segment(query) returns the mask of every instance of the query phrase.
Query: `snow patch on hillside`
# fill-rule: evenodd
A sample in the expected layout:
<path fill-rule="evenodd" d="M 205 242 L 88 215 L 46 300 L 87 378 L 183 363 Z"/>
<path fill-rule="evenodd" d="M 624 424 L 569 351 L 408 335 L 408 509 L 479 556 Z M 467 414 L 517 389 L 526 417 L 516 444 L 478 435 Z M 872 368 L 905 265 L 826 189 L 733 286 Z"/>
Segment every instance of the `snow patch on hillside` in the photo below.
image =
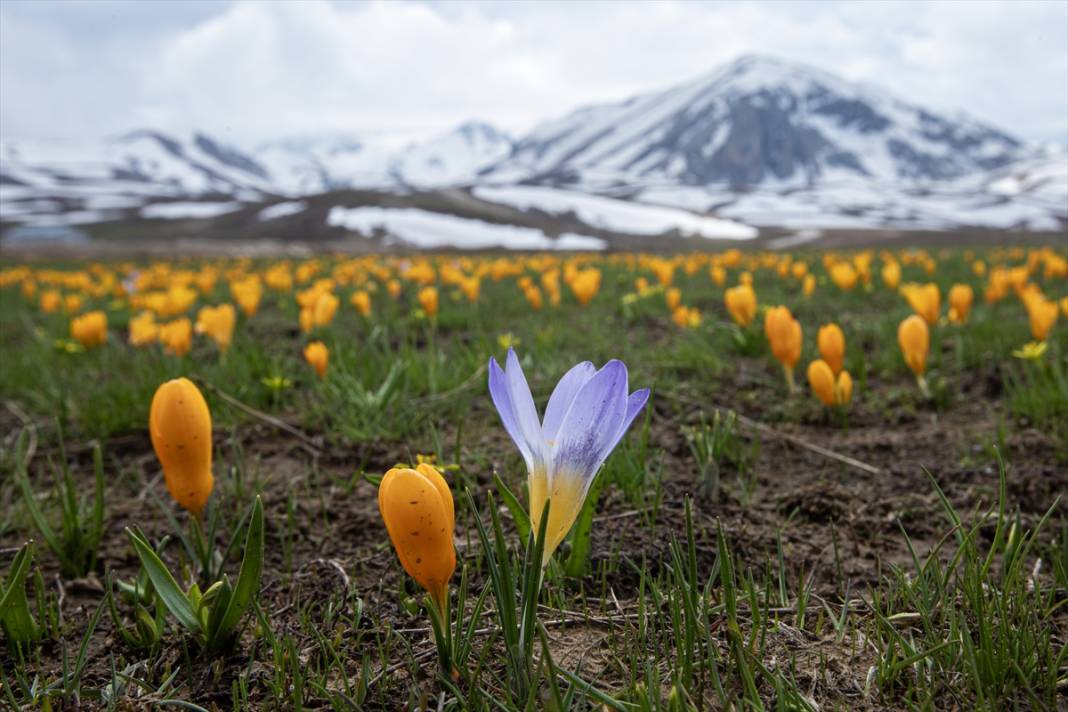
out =
<path fill-rule="evenodd" d="M 423 249 L 444 248 L 477 249 L 500 248 L 527 250 L 603 250 L 605 242 L 597 238 L 567 233 L 554 240 L 538 229 L 509 225 L 496 224 L 417 209 L 400 209 L 369 207 L 348 208 L 334 205 L 328 213 L 326 221 L 328 225 L 360 233 L 367 237 L 383 232 L 409 245 Z"/>
<path fill-rule="evenodd" d="M 148 219 L 204 219 L 211 218 L 239 210 L 244 207 L 242 203 L 236 202 L 168 202 L 154 204 L 143 207 L 140 212 L 141 217 Z"/>
<path fill-rule="evenodd" d="M 505 204 L 523 210 L 535 209 L 557 216 L 572 213 L 581 221 L 593 227 L 626 234 L 656 235 L 677 231 L 684 235 L 715 239 L 745 240 L 757 237 L 758 231 L 751 227 L 727 220 L 702 216 L 674 208 L 660 207 L 557 189 L 525 186 L 486 187 L 477 187 L 472 191 L 475 197 L 488 202 Z"/>
<path fill-rule="evenodd" d="M 307 208 L 307 203 L 304 201 L 288 201 L 275 204 L 265 208 L 257 213 L 257 219 L 262 222 L 286 217 L 304 212 Z"/>

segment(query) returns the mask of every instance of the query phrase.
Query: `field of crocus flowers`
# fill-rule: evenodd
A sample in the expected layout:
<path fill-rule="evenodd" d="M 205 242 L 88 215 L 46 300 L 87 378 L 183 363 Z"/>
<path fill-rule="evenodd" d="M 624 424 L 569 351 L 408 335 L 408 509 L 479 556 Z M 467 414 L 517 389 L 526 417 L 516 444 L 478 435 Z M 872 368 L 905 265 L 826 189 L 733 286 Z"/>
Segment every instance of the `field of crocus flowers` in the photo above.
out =
<path fill-rule="evenodd" d="M 0 264 L 0 706 L 12 709 L 890 710 L 1063 709 L 1068 691 L 1068 265 L 1064 251 L 1035 247 L 851 252 L 319 257 L 302 259 Z"/>

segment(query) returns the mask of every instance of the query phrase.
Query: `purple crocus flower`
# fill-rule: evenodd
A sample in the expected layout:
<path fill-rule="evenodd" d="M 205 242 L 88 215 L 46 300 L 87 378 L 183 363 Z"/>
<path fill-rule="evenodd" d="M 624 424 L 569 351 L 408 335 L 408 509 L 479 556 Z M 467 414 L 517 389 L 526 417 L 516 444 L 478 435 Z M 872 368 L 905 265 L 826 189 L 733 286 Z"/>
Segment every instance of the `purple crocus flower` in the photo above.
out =
<path fill-rule="evenodd" d="M 549 399 L 543 420 L 539 415 L 515 351 L 509 348 L 505 370 L 491 357 L 489 361 L 489 391 L 505 428 L 523 456 L 527 467 L 530 498 L 530 518 L 536 532 L 546 500 L 552 502 L 545 537 L 544 566 L 569 531 L 578 515 L 597 472 L 647 402 L 650 390 L 642 388 L 629 395 L 627 367 L 621 361 L 611 360 L 598 370 L 589 362 L 578 363 L 561 378 Z"/>

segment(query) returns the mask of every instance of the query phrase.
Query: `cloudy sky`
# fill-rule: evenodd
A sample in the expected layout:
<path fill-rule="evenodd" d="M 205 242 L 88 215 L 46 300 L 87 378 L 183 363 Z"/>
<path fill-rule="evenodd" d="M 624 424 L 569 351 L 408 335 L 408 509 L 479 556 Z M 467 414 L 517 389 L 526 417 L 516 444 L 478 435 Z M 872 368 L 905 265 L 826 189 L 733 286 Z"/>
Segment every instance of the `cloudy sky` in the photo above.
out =
<path fill-rule="evenodd" d="M 906 99 L 949 111 L 962 110 L 1028 139 L 1068 143 L 1068 2 L 855 2 L 661 3 L 321 2 L 176 2 L 4 0 L 0 7 L 0 133 L 3 137 L 90 138 L 145 126 L 184 132 L 197 127 L 244 145 L 280 136 L 382 130 L 420 134 L 478 117 L 517 133 L 584 103 L 612 100 L 697 77 L 743 53 L 766 53 L 815 65 L 851 78 L 876 83 Z"/>

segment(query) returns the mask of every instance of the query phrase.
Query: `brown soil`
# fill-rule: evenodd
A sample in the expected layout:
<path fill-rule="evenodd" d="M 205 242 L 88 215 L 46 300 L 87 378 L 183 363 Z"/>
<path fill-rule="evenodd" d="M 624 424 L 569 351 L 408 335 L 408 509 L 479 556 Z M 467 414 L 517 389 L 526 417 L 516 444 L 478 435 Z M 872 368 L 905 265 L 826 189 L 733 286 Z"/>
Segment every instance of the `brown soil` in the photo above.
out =
<path fill-rule="evenodd" d="M 999 417 L 997 401 L 961 397 L 944 413 L 910 405 L 890 406 L 883 412 L 854 410 L 846 430 L 811 409 L 796 422 L 771 424 L 774 430 L 877 467 L 877 476 L 774 436 L 742 430 L 750 440 L 760 439 L 752 469 L 752 491 L 749 497 L 729 467 L 717 499 L 703 498 L 680 426 L 696 422 L 701 409 L 681 396 L 659 394 L 654 403 L 650 446 L 663 452 L 664 500 L 651 527 L 652 512 L 635 510 L 618 489 L 603 492 L 593 533 L 593 568 L 623 552 L 634 562 L 645 562 L 653 576 L 668 562 L 668 543 L 682 532 L 685 497 L 693 496 L 699 561 L 705 575 L 715 556 L 715 530 L 719 523 L 744 561 L 757 571 L 775 558 L 779 540 L 791 575 L 815 576 L 814 593 L 829 601 L 842 601 L 844 575 L 851 597 L 866 597 L 890 564 L 907 565 L 909 554 L 900 528 L 906 529 L 921 557 L 949 530 L 925 467 L 961 513 L 992 504 L 999 486 L 996 465 L 983 446 L 994 439 Z M 426 622 L 399 609 L 397 591 L 403 583 L 378 513 L 374 486 L 365 480 L 346 491 L 357 467 L 375 474 L 411 457 L 408 446 L 430 448 L 430 443 L 367 444 L 350 449 L 315 449 L 264 423 L 253 422 L 235 431 L 247 459 L 246 486 L 259 479 L 266 511 L 267 558 L 261 604 L 275 632 L 299 635 L 309 655 L 315 641 L 304 638 L 298 616 L 311 603 L 344 602 L 350 615 L 357 596 L 364 607 L 358 630 L 342 628 L 321 632 L 372 646 L 375 630 L 424 628 Z M 147 434 L 132 434 L 105 444 L 108 462 L 120 462 L 127 473 L 110 481 L 108 526 L 102 558 L 121 578 L 134 575 L 138 564 L 122 528 L 135 521 L 155 540 L 170 531 L 148 492 L 164 493 Z M 607 576 L 609 610 L 600 612 L 600 579 L 586 581 L 591 619 L 549 625 L 556 662 L 581 666 L 609 690 L 618 671 L 612 655 L 612 624 L 604 619 L 633 610 L 638 577 L 625 563 Z M 814 672 L 798 683 L 834 707 L 855 701 L 871 661 L 870 646 L 844 644 L 784 625 L 773 635 L 768 648 L 782 660 L 794 655 L 800 670 Z M 1068 486 L 1068 473 L 1052 440 L 1036 430 L 1011 429 L 1006 442 L 1011 509 L 1019 509 L 1025 525 L 1033 524 Z M 251 649 L 261 661 L 270 657 L 249 625 L 235 654 L 209 662 L 169 638 L 156 670 L 141 674 L 159 681 L 166 666 L 183 668 L 174 694 L 206 707 L 230 708 L 232 680 L 248 669 Z M 464 426 L 464 478 L 478 496 L 489 490 L 493 468 L 514 479 L 518 459 L 487 404 L 477 402 Z M 83 629 L 101 599 L 100 577 L 61 582 L 54 557 L 38 550 L 47 586 L 61 593 L 67 647 L 76 651 Z M 83 687 L 99 689 L 111 682 L 110 657 L 123 650 L 105 613 L 91 642 Z M 460 508 L 457 539 L 461 560 L 475 543 L 470 517 Z M 50 642 L 44 647 L 42 675 L 55 675 L 61 670 L 62 650 Z M 91 463 L 88 447 L 70 447 L 75 473 L 89 482 Z M 253 702 L 265 699 L 256 681 L 271 674 L 270 666 L 257 661 L 250 670 Z M 722 403 L 747 403 L 744 377 L 719 395 Z M 369 695 L 376 708 L 389 709 L 399 699 L 382 689 Z M 229 462 L 230 440 L 219 433 L 216 444 L 219 460 Z M 424 633 L 406 636 L 418 653 L 430 649 Z M 757 407 L 740 407 L 742 414 L 758 420 L 767 414 Z M 980 375 L 974 383 L 961 384 L 964 393 L 987 388 Z M 40 451 L 32 467 L 39 479 L 47 477 Z M 4 547 L 16 546 L 21 537 L 9 531 L 0 540 Z M 358 678 L 361 660 L 355 655 L 347 663 L 349 674 Z M 0 425 L 10 433 L 15 423 L 0 409 Z M 0 651 L 0 660 L 8 675 L 16 662 Z M 401 669 L 384 686 L 418 673 Z M 216 487 L 228 494 L 230 478 L 220 476 Z M 815 677 L 821 659 L 832 677 Z M 1060 502 L 1056 518 L 1065 521 L 1068 503 Z M 443 423 L 442 442 L 451 443 L 453 435 Z M 1059 625 L 1068 633 L 1064 614 Z"/>

